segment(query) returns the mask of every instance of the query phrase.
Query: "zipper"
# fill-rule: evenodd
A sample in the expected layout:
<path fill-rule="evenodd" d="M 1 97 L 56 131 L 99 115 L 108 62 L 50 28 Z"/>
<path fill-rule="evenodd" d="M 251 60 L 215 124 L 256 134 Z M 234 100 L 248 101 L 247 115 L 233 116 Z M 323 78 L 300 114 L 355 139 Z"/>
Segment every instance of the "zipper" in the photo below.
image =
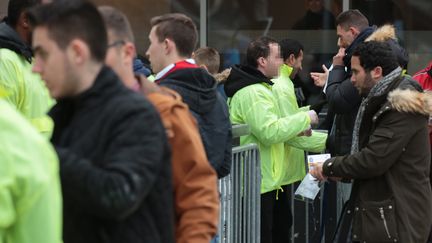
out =
<path fill-rule="evenodd" d="M 383 207 L 380 207 L 379 209 L 381 217 L 381 218 L 383 221 L 386 232 L 389 239 L 391 239 L 391 236 L 389 232 L 386 219 L 384 214 L 384 210 Z"/>

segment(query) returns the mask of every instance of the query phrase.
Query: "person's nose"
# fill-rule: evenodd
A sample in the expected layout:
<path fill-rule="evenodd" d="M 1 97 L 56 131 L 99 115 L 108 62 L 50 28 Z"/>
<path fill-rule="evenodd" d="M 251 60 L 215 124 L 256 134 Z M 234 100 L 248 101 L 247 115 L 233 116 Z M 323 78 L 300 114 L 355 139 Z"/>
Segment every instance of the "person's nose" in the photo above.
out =
<path fill-rule="evenodd" d="M 42 64 L 40 60 L 38 59 L 40 58 L 35 58 L 34 63 L 32 67 L 32 72 L 41 74 L 43 69 L 42 68 Z"/>

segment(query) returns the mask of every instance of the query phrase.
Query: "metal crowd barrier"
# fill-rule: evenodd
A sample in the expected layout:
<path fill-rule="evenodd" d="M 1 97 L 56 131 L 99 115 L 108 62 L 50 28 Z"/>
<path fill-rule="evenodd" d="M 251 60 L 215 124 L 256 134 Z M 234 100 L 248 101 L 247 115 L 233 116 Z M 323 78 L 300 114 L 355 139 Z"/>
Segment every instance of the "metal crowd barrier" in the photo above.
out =
<path fill-rule="evenodd" d="M 331 242 L 343 204 L 343 197 L 340 191 L 341 184 L 334 182 L 326 182 L 321 188 L 320 192 L 315 200 L 303 199 L 298 198 L 294 194 L 300 182 L 297 182 L 289 186 L 292 214 L 293 212 L 293 225 L 291 229 L 291 243 L 318 243 Z M 307 161 L 306 157 L 309 153 L 305 152 L 305 161 L 306 171 L 308 171 Z M 315 130 L 313 131 L 328 132 L 325 130 Z"/>
<path fill-rule="evenodd" d="M 261 178 L 259 152 L 256 144 L 250 144 L 239 147 L 239 137 L 248 134 L 250 129 L 245 125 L 235 125 L 233 128 L 233 139 L 232 162 L 231 173 L 224 178 L 220 179 L 218 184 L 220 193 L 220 217 L 217 240 L 213 241 L 220 243 L 260 243 L 260 188 Z M 294 193 L 300 182 L 297 182 L 289 186 L 292 213 L 293 215 L 293 225 L 291 229 L 291 243 L 311 243 L 328 242 L 332 237 L 342 205 L 336 201 L 340 197 L 336 183 L 326 183 L 315 200 L 301 199 L 295 196 Z M 307 162 L 305 158 L 305 166 L 307 166 Z"/>
<path fill-rule="evenodd" d="M 261 178 L 260 159 L 257 145 L 253 144 L 246 144 L 248 145 L 232 147 L 232 160 L 231 173 L 227 176 L 219 180 L 220 201 L 221 205 L 220 210 L 220 216 L 217 242 L 224 243 L 260 243 L 260 198 Z M 240 129 L 234 129 L 233 125 L 233 135 L 234 139 L 246 134 L 249 132 L 246 126 L 237 127 Z"/>
<path fill-rule="evenodd" d="M 304 199 L 300 199 L 293 194 L 301 182 L 297 182 L 289 186 L 292 214 L 293 212 L 293 225 L 291 229 L 291 243 L 318 243 L 331 242 L 343 205 L 342 199 L 339 188 L 342 184 L 334 182 L 325 183 L 320 192 L 315 200 Z"/>

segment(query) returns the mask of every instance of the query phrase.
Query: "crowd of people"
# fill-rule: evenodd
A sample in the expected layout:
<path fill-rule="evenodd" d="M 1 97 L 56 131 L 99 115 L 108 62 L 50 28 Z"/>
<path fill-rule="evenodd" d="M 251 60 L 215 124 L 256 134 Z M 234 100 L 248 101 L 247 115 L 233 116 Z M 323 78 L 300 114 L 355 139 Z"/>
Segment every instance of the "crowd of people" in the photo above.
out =
<path fill-rule="evenodd" d="M 339 50 L 329 68 L 323 65 L 324 73 L 314 72 L 310 74 L 316 86 L 321 87 L 326 98 L 331 125 L 328 133 L 312 130 L 319 122 L 318 114 L 324 104 L 320 103 L 299 107 L 293 80 L 302 68 L 306 50 L 298 40 L 290 39 L 277 40 L 265 35 L 249 42 L 245 62 L 220 72 L 219 51 L 210 47 L 196 49 L 197 29 L 192 19 L 183 14 L 174 13 L 153 17 L 150 22 L 149 45 L 146 54 L 152 68 L 145 67 L 137 55 L 134 35 L 127 17 L 119 10 L 110 6 L 97 6 L 85 0 L 9 0 L 8 14 L 0 26 L 0 242 L 15 243 L 132 243 L 147 242 L 210 243 L 217 233 L 219 210 L 218 179 L 229 175 L 231 166 L 232 137 L 231 124 L 248 124 L 251 133 L 240 138 L 240 144 L 257 143 L 260 152 L 261 170 L 260 234 L 262 243 L 290 243 L 293 220 L 288 186 L 303 179 L 307 172 L 304 153 L 329 151 L 333 157 L 309 171 L 317 180 L 338 182 L 344 190 L 340 198 L 345 204 L 334 238 L 334 242 L 428 242 L 432 227 L 431 154 L 431 132 L 432 94 L 424 91 L 432 87 L 431 65 L 411 77 L 406 73 L 409 60 L 407 53 L 397 40 L 393 26 L 387 25 L 377 28 L 358 10 L 346 10 L 334 19 Z"/>

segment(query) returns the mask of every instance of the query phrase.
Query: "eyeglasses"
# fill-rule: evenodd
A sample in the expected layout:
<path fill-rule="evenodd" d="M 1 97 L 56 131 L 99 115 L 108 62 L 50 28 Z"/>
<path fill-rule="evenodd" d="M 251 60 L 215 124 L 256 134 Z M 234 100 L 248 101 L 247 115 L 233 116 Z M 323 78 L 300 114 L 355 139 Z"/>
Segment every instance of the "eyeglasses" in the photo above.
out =
<path fill-rule="evenodd" d="M 116 41 L 112 43 L 107 45 L 107 48 L 111 48 L 113 47 L 125 45 L 127 43 L 123 40 L 120 40 Z"/>

